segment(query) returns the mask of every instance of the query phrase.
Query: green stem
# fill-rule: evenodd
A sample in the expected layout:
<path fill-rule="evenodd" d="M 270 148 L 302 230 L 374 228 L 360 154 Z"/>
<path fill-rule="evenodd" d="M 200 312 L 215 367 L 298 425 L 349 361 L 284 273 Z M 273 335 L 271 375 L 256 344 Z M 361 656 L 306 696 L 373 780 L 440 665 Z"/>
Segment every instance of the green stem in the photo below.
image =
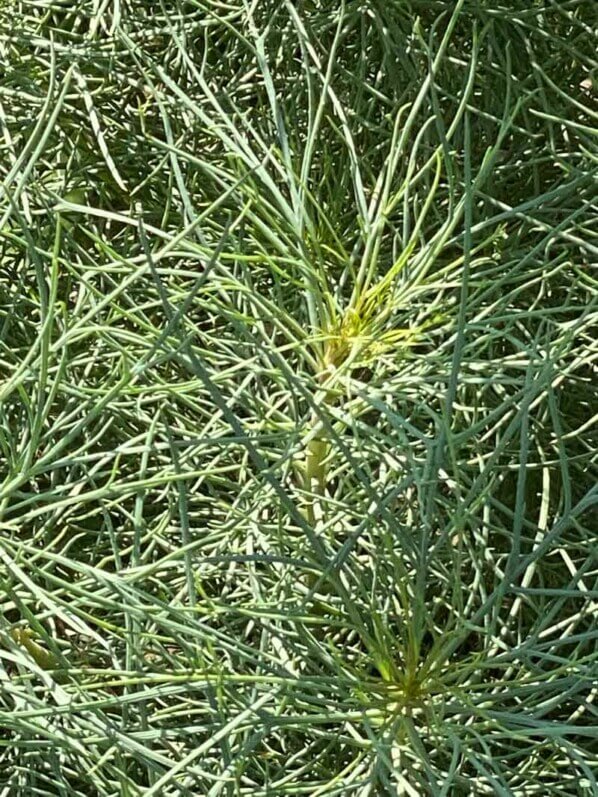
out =
<path fill-rule="evenodd" d="M 309 499 L 306 511 L 307 520 L 313 525 L 315 521 L 315 505 L 318 499 L 324 496 L 327 482 L 327 475 L 328 467 L 326 462 L 330 449 L 330 444 L 323 432 L 309 440 L 306 449 L 306 462 L 304 476 L 304 489 L 314 497 Z M 311 417 L 310 428 L 314 429 L 319 421 L 318 413 L 314 410 Z M 333 391 L 327 391 L 323 404 L 330 404 L 333 400 Z M 324 371 L 318 378 L 320 384 L 326 381 L 326 375 Z"/>

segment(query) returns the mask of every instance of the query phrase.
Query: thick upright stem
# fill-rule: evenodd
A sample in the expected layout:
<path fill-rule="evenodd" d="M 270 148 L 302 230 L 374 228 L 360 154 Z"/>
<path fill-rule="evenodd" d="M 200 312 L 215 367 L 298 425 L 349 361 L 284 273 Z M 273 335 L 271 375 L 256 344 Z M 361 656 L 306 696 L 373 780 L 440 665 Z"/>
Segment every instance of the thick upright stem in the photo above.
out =
<path fill-rule="evenodd" d="M 310 440 L 306 448 L 306 462 L 304 476 L 304 489 L 313 496 L 308 499 L 306 512 L 308 520 L 312 525 L 315 521 L 315 506 L 318 499 L 324 496 L 326 487 L 328 466 L 326 460 L 330 451 L 330 444 L 326 437 L 324 431 Z M 314 429 L 319 421 L 319 414 L 313 410 L 309 428 Z M 323 404 L 326 405 L 332 402 L 332 391 L 327 391 Z M 323 373 L 318 378 L 320 385 L 324 383 L 329 374 Z"/>

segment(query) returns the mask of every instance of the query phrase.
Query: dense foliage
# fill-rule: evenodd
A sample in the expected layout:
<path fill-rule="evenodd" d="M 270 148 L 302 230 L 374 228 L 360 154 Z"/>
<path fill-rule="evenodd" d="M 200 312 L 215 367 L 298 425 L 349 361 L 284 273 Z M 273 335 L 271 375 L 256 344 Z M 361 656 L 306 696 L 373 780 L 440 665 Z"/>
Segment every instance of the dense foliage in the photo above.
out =
<path fill-rule="evenodd" d="M 72 0 L 6 0 L 0 7 L 0 487 L 0 794 L 73 796 L 276 795 L 575 796 L 597 794 L 596 503 L 596 277 L 596 13 L 593 0 L 437 0 Z"/>

